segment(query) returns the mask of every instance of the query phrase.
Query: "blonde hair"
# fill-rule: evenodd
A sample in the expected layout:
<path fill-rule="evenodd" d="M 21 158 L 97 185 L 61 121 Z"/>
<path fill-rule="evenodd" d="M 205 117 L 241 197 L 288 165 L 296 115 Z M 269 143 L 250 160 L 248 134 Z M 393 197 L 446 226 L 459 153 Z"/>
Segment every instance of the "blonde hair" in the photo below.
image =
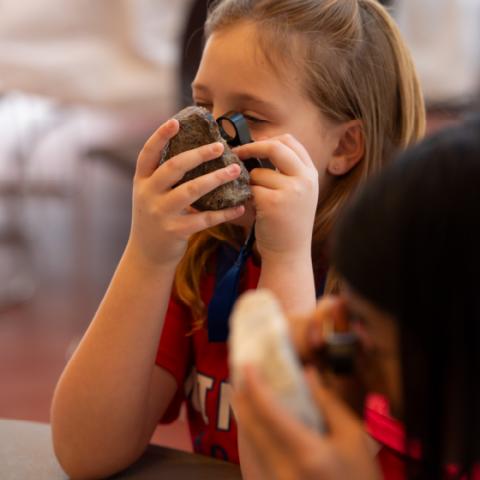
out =
<path fill-rule="evenodd" d="M 340 210 L 351 194 L 367 177 L 381 169 L 391 158 L 393 153 L 415 142 L 423 136 L 425 128 L 425 112 L 423 98 L 414 65 L 397 27 L 385 8 L 375 0 L 218 0 L 211 6 L 205 27 L 206 36 L 242 22 L 252 22 L 256 25 L 259 43 L 263 53 L 273 69 L 285 73 L 286 67 L 302 72 L 304 93 L 327 119 L 340 123 L 356 119 L 361 121 L 365 143 L 364 158 L 346 175 L 334 178 L 329 189 L 323 192 L 318 204 L 312 246 L 314 265 L 318 273 L 329 235 Z M 192 308 L 196 324 L 201 325 L 205 309 L 199 298 L 200 277 L 205 266 L 207 253 L 201 250 L 209 244 L 209 254 L 213 253 L 218 242 L 225 241 L 234 244 L 239 242 L 238 231 L 233 234 L 229 227 L 221 227 L 196 234 L 192 239 L 177 272 L 175 286 L 178 298 Z M 326 293 L 338 289 L 338 280 L 334 272 L 329 271 Z"/>

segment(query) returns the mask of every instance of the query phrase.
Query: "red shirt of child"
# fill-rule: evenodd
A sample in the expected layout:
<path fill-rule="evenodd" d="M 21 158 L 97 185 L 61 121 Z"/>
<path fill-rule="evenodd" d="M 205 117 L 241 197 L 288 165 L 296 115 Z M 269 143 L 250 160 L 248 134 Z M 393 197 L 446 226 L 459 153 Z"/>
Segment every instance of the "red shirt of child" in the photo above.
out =
<path fill-rule="evenodd" d="M 185 399 L 187 407 L 187 414 L 193 448 L 195 452 L 235 463 L 239 462 L 237 442 L 237 430 L 230 403 L 231 387 L 229 383 L 228 352 L 227 342 L 209 342 L 206 327 L 192 331 L 193 320 L 189 309 L 172 298 L 166 316 L 156 360 L 157 365 L 165 369 L 175 377 L 178 387 L 176 394 L 163 418 L 161 423 L 169 423 L 177 418 L 181 404 Z M 256 288 L 259 281 L 260 269 L 250 257 L 246 263 L 241 285 L 241 291 Z M 205 305 L 208 305 L 213 293 L 216 281 L 215 274 L 207 274 L 204 278 L 201 295 Z"/>

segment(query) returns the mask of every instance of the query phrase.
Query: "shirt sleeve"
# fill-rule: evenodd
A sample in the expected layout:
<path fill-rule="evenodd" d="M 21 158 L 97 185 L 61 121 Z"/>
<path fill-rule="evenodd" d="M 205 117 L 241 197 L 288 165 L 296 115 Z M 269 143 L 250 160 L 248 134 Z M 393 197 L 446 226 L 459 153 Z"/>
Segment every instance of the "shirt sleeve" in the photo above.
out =
<path fill-rule="evenodd" d="M 189 333 L 191 329 L 191 315 L 187 307 L 182 304 L 171 297 L 167 311 L 156 357 L 156 365 L 172 374 L 177 383 L 177 390 L 170 404 L 162 418 L 160 423 L 169 423 L 175 420 L 178 416 L 181 405 L 184 399 L 184 386 L 185 380 L 191 365 L 191 337 Z"/>

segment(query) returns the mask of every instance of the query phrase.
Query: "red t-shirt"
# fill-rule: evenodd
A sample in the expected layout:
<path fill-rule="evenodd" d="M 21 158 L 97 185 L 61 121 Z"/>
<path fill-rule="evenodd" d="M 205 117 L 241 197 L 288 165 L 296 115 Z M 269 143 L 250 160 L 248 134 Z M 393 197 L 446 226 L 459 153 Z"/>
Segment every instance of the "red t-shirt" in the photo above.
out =
<path fill-rule="evenodd" d="M 406 471 L 406 455 L 405 442 L 406 436 L 403 424 L 389 415 L 389 410 L 388 403 L 385 398 L 379 395 L 371 395 L 367 398 L 365 413 L 366 429 L 373 439 L 377 441 L 381 448 L 378 453 L 377 457 L 385 480 L 404 480 L 407 478 Z M 457 465 L 450 464 L 445 466 L 445 480 L 450 479 L 457 479 L 460 471 Z M 421 449 L 419 444 L 415 445 L 410 441 L 410 447 L 408 455 L 415 459 L 421 459 Z M 471 478 L 474 480 L 480 480 L 480 465 L 475 465 Z M 461 480 L 467 480 L 463 476 Z"/>
<path fill-rule="evenodd" d="M 370 436 L 379 444 L 379 450 L 377 454 L 377 458 L 385 480 L 402 480 L 406 479 L 406 469 L 404 445 L 405 434 L 403 425 L 398 421 L 389 416 L 388 402 L 382 396 L 376 395 L 370 395 L 366 400 L 365 417 L 366 429 Z"/>
<path fill-rule="evenodd" d="M 177 418 L 182 401 L 186 399 L 188 421 L 194 452 L 199 453 L 235 463 L 239 463 L 237 442 L 237 430 L 230 403 L 231 387 L 229 383 L 228 354 L 227 343 L 219 342 L 209 342 L 206 328 L 198 329 L 191 334 L 193 322 L 190 310 L 172 298 L 167 312 L 157 355 L 156 364 L 168 371 L 174 376 L 179 387 L 176 394 L 163 418 L 161 423 L 169 423 Z M 249 258 L 246 264 L 241 284 L 241 290 L 256 289 L 261 269 Z M 207 274 L 202 285 L 202 299 L 207 306 L 213 294 L 216 279 L 214 274 Z"/>

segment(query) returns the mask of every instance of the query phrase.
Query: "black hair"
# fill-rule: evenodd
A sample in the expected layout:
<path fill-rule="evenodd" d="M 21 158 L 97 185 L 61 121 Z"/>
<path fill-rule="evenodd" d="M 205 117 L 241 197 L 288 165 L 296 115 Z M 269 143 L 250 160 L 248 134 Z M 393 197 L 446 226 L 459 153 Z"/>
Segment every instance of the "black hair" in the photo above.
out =
<path fill-rule="evenodd" d="M 444 479 L 446 464 L 460 465 L 468 478 L 473 474 L 474 465 L 480 462 L 480 143 L 480 116 L 462 125 L 437 133 L 404 153 L 355 197 L 339 220 L 332 242 L 332 263 L 348 284 L 361 295 L 394 317 L 399 325 L 402 369 L 404 415 L 408 439 L 421 442 L 422 459 L 416 471 L 410 470 L 410 476 L 425 479 Z"/>

